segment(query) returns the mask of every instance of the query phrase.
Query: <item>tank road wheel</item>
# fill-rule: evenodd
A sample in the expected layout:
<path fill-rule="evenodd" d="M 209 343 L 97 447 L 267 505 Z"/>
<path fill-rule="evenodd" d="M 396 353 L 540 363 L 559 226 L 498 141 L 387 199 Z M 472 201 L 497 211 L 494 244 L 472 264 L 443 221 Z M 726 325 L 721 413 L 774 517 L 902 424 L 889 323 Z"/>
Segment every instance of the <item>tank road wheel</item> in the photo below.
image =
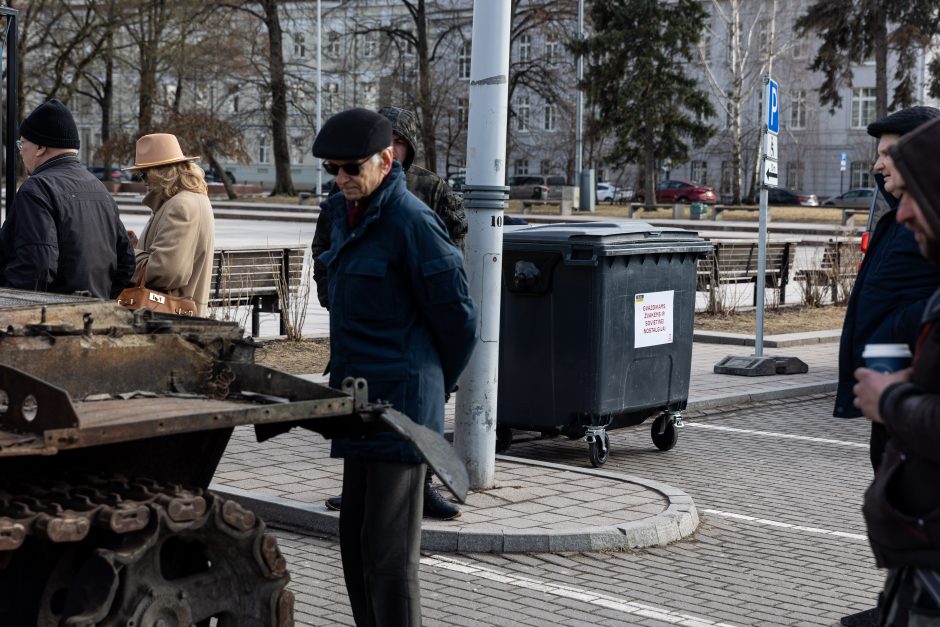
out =
<path fill-rule="evenodd" d="M 213 618 L 219 627 L 287 627 L 293 625 L 293 594 L 284 587 L 290 579 L 275 537 L 265 532 L 265 525 L 252 513 L 235 503 L 207 493 L 194 508 L 173 510 L 172 503 L 150 502 L 151 518 L 147 528 L 134 533 L 109 537 L 91 537 L 62 556 L 47 584 L 42 600 L 38 625 L 47 626 L 63 624 L 136 627 L 189 625 L 208 626 Z"/>
<path fill-rule="evenodd" d="M 605 464 L 609 457 L 609 438 L 606 430 L 601 429 L 594 433 L 593 441 L 589 441 L 589 455 L 592 466 L 596 468 Z"/>
<path fill-rule="evenodd" d="M 678 439 L 678 430 L 675 424 L 667 414 L 661 414 L 653 423 L 651 429 L 651 435 L 654 445 L 659 449 L 663 451 L 671 450 L 676 444 Z"/>

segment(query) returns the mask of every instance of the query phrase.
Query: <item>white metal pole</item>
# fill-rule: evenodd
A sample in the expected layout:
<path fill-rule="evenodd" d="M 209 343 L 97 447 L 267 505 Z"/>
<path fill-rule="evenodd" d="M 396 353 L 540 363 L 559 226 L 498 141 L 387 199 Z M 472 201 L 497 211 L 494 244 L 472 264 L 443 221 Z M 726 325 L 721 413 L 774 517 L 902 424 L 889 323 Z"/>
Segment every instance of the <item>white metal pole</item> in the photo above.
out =
<path fill-rule="evenodd" d="M 499 351 L 499 344 L 503 219 L 508 193 L 506 185 L 506 140 L 508 113 L 508 84 L 511 8 L 511 0 L 475 0 L 473 14 L 471 72 L 470 78 L 465 205 L 468 216 L 469 229 L 465 242 L 465 263 L 472 297 L 481 309 L 479 333 L 481 340 L 460 380 L 456 401 L 454 444 L 456 453 L 467 466 L 471 489 L 493 488 L 495 480 L 496 411 Z"/>
<path fill-rule="evenodd" d="M 316 113 L 316 132 L 318 133 L 321 127 L 322 121 L 322 56 L 322 23 L 321 0 L 317 0 L 317 71 L 317 90 Z M 318 158 L 315 163 L 317 175 L 316 180 L 316 190 L 314 190 L 313 198 L 317 200 L 322 192 L 322 173 L 323 175 L 322 161 Z"/>

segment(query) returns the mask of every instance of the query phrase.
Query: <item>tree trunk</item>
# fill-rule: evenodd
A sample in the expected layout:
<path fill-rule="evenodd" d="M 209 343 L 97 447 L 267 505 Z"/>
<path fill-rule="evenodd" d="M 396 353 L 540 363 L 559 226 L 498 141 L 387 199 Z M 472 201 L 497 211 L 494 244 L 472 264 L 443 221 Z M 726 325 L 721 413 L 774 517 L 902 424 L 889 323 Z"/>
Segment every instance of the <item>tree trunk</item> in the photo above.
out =
<path fill-rule="evenodd" d="M 221 180 L 227 195 L 230 200 L 234 200 L 238 198 L 238 196 L 225 170 L 218 161 L 214 153 L 206 149 L 205 153 L 205 157 L 209 162 L 212 169 L 217 173 Z"/>
<path fill-rule="evenodd" d="M 275 184 L 271 194 L 295 195 L 290 169 L 290 156 L 287 135 L 288 112 L 287 105 L 287 93 L 282 42 L 283 36 L 278 13 L 278 0 L 263 0 L 263 4 L 270 49 L 271 95 L 272 96 L 271 115 L 272 142 L 275 167 Z"/>
<path fill-rule="evenodd" d="M 421 131 L 425 163 L 425 167 L 432 171 L 437 171 L 437 159 L 434 126 L 433 103 L 431 92 L 429 51 L 426 6 L 425 0 L 418 0 L 416 13 L 414 15 L 416 26 L 419 85 L 419 102 L 422 127 Z"/>
<path fill-rule="evenodd" d="M 873 11 L 873 17 L 877 20 L 874 47 L 876 79 L 875 92 L 876 120 L 881 119 L 887 115 L 888 93 L 887 66 L 888 44 L 887 22 L 885 12 L 881 10 Z"/>
<path fill-rule="evenodd" d="M 648 147 L 645 152 L 644 175 L 644 188 L 645 204 L 646 208 L 652 210 L 656 204 L 655 191 L 656 175 L 655 160 L 655 156 L 652 148 Z"/>
<path fill-rule="evenodd" d="M 113 83 L 114 61 L 113 30 L 108 35 L 105 50 L 105 77 L 102 97 L 100 101 L 101 115 L 101 140 L 102 144 L 107 144 L 110 138 L 111 119 L 113 104 Z M 110 154 L 105 154 L 103 163 L 106 180 L 110 180 L 113 162 Z"/>

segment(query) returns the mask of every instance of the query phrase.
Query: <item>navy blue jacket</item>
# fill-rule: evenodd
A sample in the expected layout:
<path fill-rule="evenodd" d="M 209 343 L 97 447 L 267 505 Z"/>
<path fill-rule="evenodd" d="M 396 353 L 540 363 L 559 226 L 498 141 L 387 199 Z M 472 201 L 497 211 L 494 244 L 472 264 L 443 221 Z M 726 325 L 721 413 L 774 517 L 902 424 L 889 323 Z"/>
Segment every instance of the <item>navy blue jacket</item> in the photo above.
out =
<path fill-rule="evenodd" d="M 840 417 L 857 417 L 863 415 L 853 404 L 854 369 L 865 365 L 861 355 L 867 343 L 906 343 L 913 350 L 927 301 L 940 284 L 940 268 L 926 259 L 921 253 L 912 231 L 896 221 L 897 201 L 885 192 L 878 177 L 880 191 L 893 207 L 883 215 L 875 228 L 849 299 L 840 343 L 839 358 L 839 379 L 833 415 Z"/>
<path fill-rule="evenodd" d="M 0 232 L 0 253 L 2 260 L 0 282 L 3 286 L 29 290 L 69 294 L 79 291 L 89 291 L 93 296 L 104 299 L 113 298 L 130 282 L 135 266 L 134 254 L 114 199 L 99 180 L 82 165 L 75 155 L 64 155 L 43 162 L 17 191 L 10 213 Z"/>
<path fill-rule="evenodd" d="M 478 312 L 470 296 L 461 253 L 449 238 L 441 218 L 407 190 L 402 169 L 396 161 L 390 174 L 368 200 L 364 214 L 352 229 L 348 226 L 346 197 L 339 193 L 322 202 L 320 210 L 331 215 L 331 247 L 319 257 L 327 267 L 330 310 L 330 387 L 339 388 L 344 377 L 364 377 L 369 385 L 369 400 L 383 399 L 418 423 L 442 434 L 443 428 L 445 393 L 453 389 L 477 342 Z M 335 438 L 332 443 L 332 457 L 356 457 L 390 461 L 417 462 L 421 459 L 413 447 L 396 434 L 390 432 L 356 438 Z"/>

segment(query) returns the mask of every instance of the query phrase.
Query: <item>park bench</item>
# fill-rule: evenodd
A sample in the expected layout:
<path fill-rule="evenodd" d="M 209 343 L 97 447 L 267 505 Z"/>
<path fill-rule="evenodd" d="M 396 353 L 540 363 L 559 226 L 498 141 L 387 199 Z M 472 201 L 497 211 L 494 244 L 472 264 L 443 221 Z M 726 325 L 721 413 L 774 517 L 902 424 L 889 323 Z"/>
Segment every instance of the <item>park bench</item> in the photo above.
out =
<path fill-rule="evenodd" d="M 209 307 L 221 308 L 245 306 L 251 307 L 251 332 L 253 337 L 259 336 L 260 312 L 280 314 L 280 334 L 285 334 L 284 308 L 288 304 L 281 301 L 285 294 L 296 295 L 302 282 L 305 254 L 308 246 L 280 247 L 237 247 L 215 250 L 209 299 Z"/>
<path fill-rule="evenodd" d="M 699 259 L 697 271 L 697 290 L 711 293 L 710 303 L 714 302 L 715 291 L 721 288 L 723 284 L 754 283 L 753 304 L 757 303 L 758 277 L 758 243 L 754 241 L 715 241 L 715 246 L 711 253 Z M 780 304 L 785 303 L 791 261 L 795 253 L 796 243 L 773 241 L 766 244 L 765 287 L 778 290 Z"/>
<path fill-rule="evenodd" d="M 729 210 L 734 211 L 760 211 L 760 205 L 729 205 L 715 204 L 710 206 L 709 213 L 711 219 L 717 221 L 722 220 L 722 213 Z M 767 220 L 770 221 L 770 213 L 768 210 Z"/>
<path fill-rule="evenodd" d="M 818 267 L 798 270 L 795 277 L 799 281 L 803 281 L 805 286 L 804 291 L 808 293 L 815 287 L 827 286 L 833 303 L 841 302 L 847 299 L 855 280 L 862 257 L 862 253 L 858 242 L 849 240 L 835 240 L 829 239 L 824 246 Z"/>

